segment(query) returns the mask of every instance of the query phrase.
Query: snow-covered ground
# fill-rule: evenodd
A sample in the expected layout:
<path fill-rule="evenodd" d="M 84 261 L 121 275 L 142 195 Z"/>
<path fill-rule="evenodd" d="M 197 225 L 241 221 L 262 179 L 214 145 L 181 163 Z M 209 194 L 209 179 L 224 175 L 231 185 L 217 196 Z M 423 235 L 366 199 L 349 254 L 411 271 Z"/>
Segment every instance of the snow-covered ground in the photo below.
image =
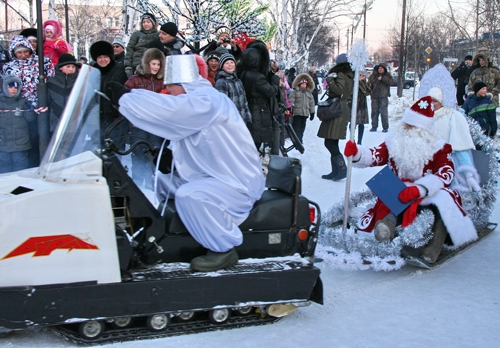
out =
<path fill-rule="evenodd" d="M 497 230 L 487 238 L 438 268 L 428 271 L 406 266 L 400 270 L 391 272 L 357 271 L 346 271 L 328 268 L 323 262 L 316 265 L 321 268 L 324 291 L 324 305 L 313 304 L 309 307 L 301 308 L 274 324 L 232 330 L 104 345 L 124 347 L 174 347 L 178 348 L 207 347 L 229 348 L 244 347 L 414 347 L 500 347 L 500 336 L 497 331 L 500 326 L 500 234 Z M 321 175 L 329 172 L 329 155 L 322 142 L 316 135 L 320 120 L 308 121 L 304 138 L 306 151 L 303 155 L 293 150 L 289 155 L 301 159 L 303 167 L 303 194 L 320 205 L 325 212 L 336 202 L 344 197 L 345 181 L 335 182 L 321 179 Z M 45 330 L 32 330 L 10 334 L 0 339 L 0 347 L 68 347 L 73 345 Z M 374 168 L 361 170 L 353 169 L 352 190 L 357 191 L 365 187 L 365 182 L 380 169 Z M 383 141 L 386 134 L 379 131 L 370 133 L 368 125 L 363 140 L 364 145 L 373 146 Z M 492 222 L 500 222 L 500 205 L 498 202 L 491 218 Z M 403 92 L 411 98 L 413 89 Z M 394 113 L 396 107 L 393 103 L 389 109 Z M 391 94 L 396 95 L 396 89 L 392 88 Z"/>

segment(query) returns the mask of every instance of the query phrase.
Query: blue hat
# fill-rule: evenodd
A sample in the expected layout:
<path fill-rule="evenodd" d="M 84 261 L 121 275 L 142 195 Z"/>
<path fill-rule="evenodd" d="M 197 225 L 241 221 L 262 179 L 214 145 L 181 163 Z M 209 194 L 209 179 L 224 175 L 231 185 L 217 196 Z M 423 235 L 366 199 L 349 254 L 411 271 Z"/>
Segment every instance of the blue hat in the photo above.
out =
<path fill-rule="evenodd" d="M 336 59 L 336 64 L 345 63 L 349 62 L 348 61 L 348 57 L 346 53 L 343 53 L 339 55 Z"/>

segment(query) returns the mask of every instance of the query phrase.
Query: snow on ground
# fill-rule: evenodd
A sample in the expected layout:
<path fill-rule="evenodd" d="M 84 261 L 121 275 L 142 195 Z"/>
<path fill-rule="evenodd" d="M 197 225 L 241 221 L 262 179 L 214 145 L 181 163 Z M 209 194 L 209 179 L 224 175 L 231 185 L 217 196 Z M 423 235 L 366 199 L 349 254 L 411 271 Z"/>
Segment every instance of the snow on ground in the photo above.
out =
<path fill-rule="evenodd" d="M 321 269 L 324 291 L 324 305 L 313 304 L 309 307 L 301 308 L 274 324 L 230 330 L 104 345 L 106 347 L 120 347 L 133 348 L 146 346 L 150 348 L 169 347 L 183 348 L 202 347 L 232 348 L 237 347 L 271 347 L 275 348 L 312 347 L 500 347 L 500 336 L 497 331 L 500 324 L 500 271 L 499 234 L 498 228 L 493 234 L 450 261 L 433 270 L 422 270 L 408 266 L 394 272 L 350 271 L 331 269 L 321 263 L 316 264 Z M 335 182 L 321 179 L 321 175 L 330 172 L 329 155 L 322 142 L 316 135 L 320 120 L 308 121 L 304 137 L 306 150 L 303 155 L 294 150 L 289 155 L 301 159 L 303 166 L 303 194 L 320 205 L 324 212 L 344 196 L 345 181 Z M 12 334 L 0 339 L 0 347 L 69 347 L 73 345 L 44 330 L 31 330 Z M 374 168 L 361 170 L 353 168 L 352 190 L 357 191 L 365 187 L 364 183 L 380 169 Z M 381 132 L 369 132 L 368 125 L 363 141 L 364 145 L 372 146 L 384 141 L 385 134 Z M 491 218 L 492 222 L 500 222 L 500 204 L 497 204 Z M 411 98 L 413 89 L 405 90 L 405 95 Z M 391 103 L 390 112 L 395 112 L 395 105 Z M 396 92 L 393 87 L 391 92 L 394 96 Z M 341 141 L 342 149 L 346 141 Z"/>

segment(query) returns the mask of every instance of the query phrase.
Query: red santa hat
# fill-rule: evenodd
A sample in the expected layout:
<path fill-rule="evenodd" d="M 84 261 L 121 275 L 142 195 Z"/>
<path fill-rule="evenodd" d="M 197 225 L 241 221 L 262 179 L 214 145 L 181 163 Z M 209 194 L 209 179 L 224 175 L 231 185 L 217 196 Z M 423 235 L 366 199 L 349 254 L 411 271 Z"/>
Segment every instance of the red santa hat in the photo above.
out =
<path fill-rule="evenodd" d="M 405 110 L 402 121 L 408 124 L 419 128 L 423 128 L 428 130 L 432 129 L 434 122 L 434 107 L 431 96 L 424 96 L 416 102 L 409 109 Z"/>

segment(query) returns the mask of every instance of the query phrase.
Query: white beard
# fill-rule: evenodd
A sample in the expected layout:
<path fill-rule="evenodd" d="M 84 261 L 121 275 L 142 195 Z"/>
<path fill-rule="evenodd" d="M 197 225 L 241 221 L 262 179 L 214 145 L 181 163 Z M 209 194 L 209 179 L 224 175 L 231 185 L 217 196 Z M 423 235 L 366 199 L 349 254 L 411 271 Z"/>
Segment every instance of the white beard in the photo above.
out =
<path fill-rule="evenodd" d="M 404 179 L 417 180 L 423 176 L 423 171 L 424 167 L 433 157 L 436 152 L 442 147 L 443 143 L 437 133 L 421 128 L 414 127 L 409 129 L 404 129 L 405 123 L 400 122 L 393 127 L 393 131 L 387 138 L 386 142 L 389 152 L 389 156 L 394 160 L 399 178 Z"/>

